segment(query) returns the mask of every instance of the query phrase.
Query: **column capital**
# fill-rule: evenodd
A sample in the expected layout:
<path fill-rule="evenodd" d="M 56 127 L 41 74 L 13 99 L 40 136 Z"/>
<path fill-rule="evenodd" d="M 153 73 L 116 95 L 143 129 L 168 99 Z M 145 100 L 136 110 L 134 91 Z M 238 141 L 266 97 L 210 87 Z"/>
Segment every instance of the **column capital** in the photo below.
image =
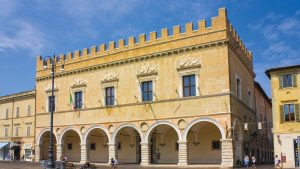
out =
<path fill-rule="evenodd" d="M 81 143 L 80 146 L 87 146 L 87 144 Z"/>
<path fill-rule="evenodd" d="M 115 146 L 117 144 L 113 143 L 107 143 L 108 146 Z"/>
<path fill-rule="evenodd" d="M 56 144 L 56 146 L 62 146 L 64 144 Z"/>
<path fill-rule="evenodd" d="M 178 144 L 187 144 L 187 141 L 177 141 Z"/>
<path fill-rule="evenodd" d="M 141 146 L 146 145 L 148 146 L 149 144 L 149 142 L 140 142 L 140 144 Z"/>
<path fill-rule="evenodd" d="M 233 142 L 233 139 L 221 139 L 219 140 L 223 143 L 229 142 Z"/>

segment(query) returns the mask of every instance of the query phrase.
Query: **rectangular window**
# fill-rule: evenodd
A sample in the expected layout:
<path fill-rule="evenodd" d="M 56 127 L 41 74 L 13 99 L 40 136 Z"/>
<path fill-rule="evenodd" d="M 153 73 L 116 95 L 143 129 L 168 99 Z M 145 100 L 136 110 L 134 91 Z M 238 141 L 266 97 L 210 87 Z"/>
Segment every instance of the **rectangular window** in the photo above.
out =
<path fill-rule="evenodd" d="M 218 141 L 212 141 L 212 149 L 215 150 L 219 150 L 220 148 L 220 142 Z"/>
<path fill-rule="evenodd" d="M 114 87 L 108 87 L 106 88 L 105 89 L 105 98 L 106 96 L 105 100 L 106 106 L 113 105 L 114 105 L 115 98 L 114 97 Z"/>
<path fill-rule="evenodd" d="M 153 92 L 152 85 L 152 81 L 148 81 L 146 82 L 142 82 L 141 91 L 142 89 L 142 101 L 152 101 L 153 99 Z"/>
<path fill-rule="evenodd" d="M 196 95 L 195 77 L 195 75 L 187 75 L 189 76 L 185 76 L 181 77 L 183 78 L 183 97 L 194 96 Z"/>
<path fill-rule="evenodd" d="M 7 120 L 9 117 L 9 109 L 7 107 L 5 117 Z"/>
<path fill-rule="evenodd" d="M 82 91 L 78 91 L 74 93 L 75 99 L 75 106 L 74 104 L 76 110 L 77 109 L 82 109 L 82 107 L 83 101 L 82 103 L 83 99 L 83 96 L 82 98 L 83 94 L 82 95 L 83 92 Z"/>
<path fill-rule="evenodd" d="M 292 87 L 293 85 L 293 78 L 292 74 L 285 74 L 287 75 L 282 75 L 282 85 L 284 88 L 287 87 Z"/>
<path fill-rule="evenodd" d="M 284 121 L 287 122 L 291 121 L 295 121 L 295 108 L 294 104 L 284 104 L 284 108 L 283 106 L 284 112 Z"/>
<path fill-rule="evenodd" d="M 29 126 L 28 126 L 26 128 L 26 136 L 31 136 L 30 129 L 31 131 L 31 127 Z"/>
<path fill-rule="evenodd" d="M 15 126 L 15 137 L 18 137 L 19 135 L 19 126 Z"/>
<path fill-rule="evenodd" d="M 31 105 L 28 105 L 27 110 L 27 115 L 30 116 L 31 114 Z"/>
<path fill-rule="evenodd" d="M 54 113 L 55 110 L 55 97 L 54 95 L 52 99 L 52 96 L 48 96 L 48 112 L 52 112 L 52 108 Z"/>
<path fill-rule="evenodd" d="M 8 128 L 6 126 L 4 129 L 4 137 L 8 137 Z"/>
<path fill-rule="evenodd" d="M 70 143 L 67 144 L 68 150 L 72 150 L 72 144 Z"/>
<path fill-rule="evenodd" d="M 16 107 L 16 117 L 19 117 L 19 107 Z"/>
<path fill-rule="evenodd" d="M 241 98 L 241 82 L 240 78 L 236 78 L 236 95 L 240 100 Z"/>
<path fill-rule="evenodd" d="M 90 146 L 91 151 L 92 150 L 96 150 L 96 144 L 95 143 L 91 143 Z"/>
<path fill-rule="evenodd" d="M 250 106 L 252 109 L 252 94 L 249 90 L 248 93 L 249 108 Z"/>

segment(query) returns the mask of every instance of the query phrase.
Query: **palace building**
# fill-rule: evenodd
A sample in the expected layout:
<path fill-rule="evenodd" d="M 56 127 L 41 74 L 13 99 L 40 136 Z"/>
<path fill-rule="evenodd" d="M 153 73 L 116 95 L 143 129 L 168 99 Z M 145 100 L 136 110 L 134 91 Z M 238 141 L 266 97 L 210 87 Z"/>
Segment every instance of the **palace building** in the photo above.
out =
<path fill-rule="evenodd" d="M 299 167 L 300 159 L 299 154 L 300 156 L 300 110 L 299 106 L 300 102 L 300 92 L 299 88 L 300 80 L 300 65 L 291 65 L 293 66 L 280 67 L 276 67 L 266 70 L 266 75 L 270 78 L 271 82 L 273 112 L 274 136 L 274 153 L 280 158 L 284 168 L 295 168 Z"/>
<path fill-rule="evenodd" d="M 212 17 L 210 26 L 207 21 L 201 20 L 197 24 L 187 23 L 184 28 L 180 26 L 174 26 L 172 31 L 163 28 L 159 33 L 152 32 L 116 42 L 111 42 L 60 55 L 54 59 L 55 71 L 51 72 L 51 60 L 41 56 L 37 56 L 36 72 L 35 143 L 34 147 L 35 161 L 47 160 L 50 131 L 50 110 L 54 107 L 54 145 L 55 159 L 59 161 L 62 156 L 66 155 L 69 161 L 83 163 L 87 161 L 94 163 L 108 163 L 109 159 L 116 158 L 122 164 L 157 165 L 166 164 L 183 166 L 196 165 L 224 167 L 232 167 L 242 160 L 244 154 L 253 155 L 260 154 L 265 158 L 272 153 L 272 149 L 263 144 L 257 146 L 260 136 L 257 126 L 257 107 L 269 117 L 271 111 L 263 109 L 261 104 L 256 103 L 257 95 L 268 109 L 271 103 L 262 89 L 258 89 L 254 79 L 252 53 L 248 51 L 237 33 L 228 20 L 226 8 L 219 8 L 217 17 Z M 53 72 L 55 78 L 54 85 L 54 97 L 51 97 L 52 82 L 51 78 Z M 63 64 L 65 70 L 59 70 Z M 50 103 L 54 99 L 54 106 Z"/>

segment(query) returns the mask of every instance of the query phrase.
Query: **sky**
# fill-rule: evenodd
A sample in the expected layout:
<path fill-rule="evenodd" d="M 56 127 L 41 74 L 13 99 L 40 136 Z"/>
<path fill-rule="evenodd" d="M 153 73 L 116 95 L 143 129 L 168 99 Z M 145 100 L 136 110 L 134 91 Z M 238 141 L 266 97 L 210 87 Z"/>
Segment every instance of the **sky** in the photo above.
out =
<path fill-rule="evenodd" d="M 153 31 L 159 31 L 163 28 L 171 28 L 176 25 L 183 25 L 188 22 L 195 22 L 204 19 L 210 20 L 211 17 L 217 16 L 218 8 L 226 7 L 229 19 L 248 49 L 253 52 L 254 68 L 257 79 L 270 97 L 270 82 L 264 72 L 267 68 L 300 64 L 300 0 L 0 0 L 0 96 L 35 89 L 35 71 L 36 59 L 38 55 L 46 56 L 65 53 L 120 39 L 126 39 L 131 36 L 136 36 Z"/>

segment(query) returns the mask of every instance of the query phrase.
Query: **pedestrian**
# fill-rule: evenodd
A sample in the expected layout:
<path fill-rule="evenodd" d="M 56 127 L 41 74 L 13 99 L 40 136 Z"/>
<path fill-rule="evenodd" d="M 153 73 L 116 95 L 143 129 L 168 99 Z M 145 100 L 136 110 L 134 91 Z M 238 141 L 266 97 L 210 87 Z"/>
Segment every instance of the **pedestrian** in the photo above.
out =
<path fill-rule="evenodd" d="M 256 167 L 256 159 L 254 155 L 252 157 L 252 165 L 255 169 Z"/>
<path fill-rule="evenodd" d="M 116 169 L 118 164 L 118 163 L 117 159 L 111 158 L 110 162 L 111 168 Z"/>
<path fill-rule="evenodd" d="M 64 157 L 64 161 L 67 162 L 68 162 L 68 159 L 66 155 Z"/>
<path fill-rule="evenodd" d="M 247 155 L 245 155 L 244 160 L 244 167 L 249 167 L 249 156 Z"/>
<path fill-rule="evenodd" d="M 280 166 L 281 162 L 281 161 L 277 155 L 275 155 L 275 168 L 279 167 L 280 168 L 282 169 L 281 164 Z"/>

